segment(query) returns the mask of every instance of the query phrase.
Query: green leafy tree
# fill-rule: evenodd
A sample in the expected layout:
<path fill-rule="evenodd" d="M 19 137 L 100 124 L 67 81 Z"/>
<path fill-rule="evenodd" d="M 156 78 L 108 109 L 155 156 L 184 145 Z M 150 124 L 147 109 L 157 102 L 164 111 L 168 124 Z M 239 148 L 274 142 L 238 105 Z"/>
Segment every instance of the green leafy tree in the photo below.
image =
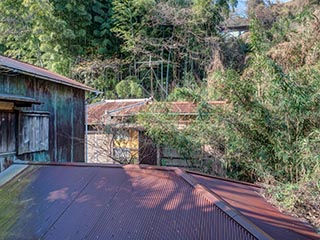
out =
<path fill-rule="evenodd" d="M 116 86 L 116 91 L 119 98 L 138 98 L 143 96 L 142 88 L 140 86 L 137 82 L 137 78 L 133 77 L 130 76 L 125 79 L 119 82 Z"/>
<path fill-rule="evenodd" d="M 143 29 L 144 25 L 144 21 L 145 15 L 150 8 L 153 4 L 152 0 L 139 1 L 129 0 L 116 0 L 112 2 L 113 6 L 113 12 L 114 26 L 112 30 L 116 35 L 116 36 L 122 40 L 122 44 L 121 46 L 122 52 L 127 53 L 131 53 L 134 55 L 138 53 L 136 47 L 138 41 L 141 41 L 140 37 L 140 33 Z"/>
<path fill-rule="evenodd" d="M 250 61 L 244 71 L 240 74 L 232 70 L 227 71 L 220 80 L 223 87 L 216 96 L 226 96 L 233 107 L 225 113 L 221 113 L 221 122 L 225 128 L 227 156 L 230 161 L 229 169 L 234 176 L 248 180 L 264 180 L 271 178 L 284 182 L 297 182 L 317 169 L 317 155 L 316 152 L 312 161 L 303 159 L 300 151 L 301 143 L 307 140 L 319 127 L 318 119 L 319 115 L 319 87 L 319 54 L 312 57 L 306 57 L 311 53 L 319 52 L 319 42 L 315 40 L 319 34 L 319 29 L 313 25 L 317 20 L 308 13 L 304 12 L 291 20 L 291 27 L 298 23 L 299 28 L 303 27 L 304 31 L 298 32 L 291 28 L 283 27 L 283 35 L 296 36 L 289 42 L 279 43 L 277 38 L 269 38 L 273 31 L 270 27 L 264 28 L 256 19 L 252 23 L 250 44 L 251 48 Z M 302 17 L 304 21 L 300 21 Z"/>
<path fill-rule="evenodd" d="M 91 15 L 93 19 L 92 25 L 90 27 L 91 31 L 94 31 L 90 34 L 93 36 L 91 42 L 94 49 L 97 49 L 98 54 L 106 56 L 111 56 L 119 51 L 119 40 L 111 30 L 114 24 L 112 6 L 112 0 L 95 0 L 92 5 L 91 11 Z"/>
<path fill-rule="evenodd" d="M 0 35 L 0 42 L 2 51 L 7 55 L 35 64 L 66 75 L 70 75 L 70 70 L 75 63 L 80 57 L 105 56 L 109 56 L 117 52 L 117 40 L 110 31 L 112 23 L 111 14 L 111 2 L 106 0 L 85 1 L 73 0 L 69 1 L 63 0 L 38 0 L 34 1 L 24 0 L 19 0 L 13 1 L 5 0 L 0 3 L 0 11 L 1 15 L 0 24 L 0 28 L 3 34 Z"/>

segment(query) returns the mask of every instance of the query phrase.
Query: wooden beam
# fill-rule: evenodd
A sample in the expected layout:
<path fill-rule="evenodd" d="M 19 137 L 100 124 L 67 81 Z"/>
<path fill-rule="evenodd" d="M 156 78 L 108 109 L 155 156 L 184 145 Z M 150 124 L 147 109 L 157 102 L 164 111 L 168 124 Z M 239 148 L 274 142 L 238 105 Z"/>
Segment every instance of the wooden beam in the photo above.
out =
<path fill-rule="evenodd" d="M 14 106 L 14 103 L 12 102 L 8 102 L 0 101 L 0 110 L 5 110 L 9 111 L 13 110 Z"/>

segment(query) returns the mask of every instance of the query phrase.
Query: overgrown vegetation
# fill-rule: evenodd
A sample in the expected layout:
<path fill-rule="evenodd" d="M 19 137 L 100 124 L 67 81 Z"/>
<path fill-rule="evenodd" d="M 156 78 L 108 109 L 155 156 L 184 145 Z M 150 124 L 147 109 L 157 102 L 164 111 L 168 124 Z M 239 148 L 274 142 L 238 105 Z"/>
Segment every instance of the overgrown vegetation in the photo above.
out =
<path fill-rule="evenodd" d="M 229 177 L 252 182 L 262 182 L 268 186 L 265 195 L 272 198 L 288 211 L 307 219 L 316 227 L 320 227 L 318 214 L 320 190 L 319 118 L 320 114 L 320 35 L 319 4 L 306 3 L 291 11 L 277 16 L 272 23 L 262 21 L 256 16 L 252 14 L 249 38 L 243 43 L 249 50 L 246 54 L 246 61 L 239 64 L 225 61 L 223 50 L 219 56 L 221 60 L 214 62 L 215 66 L 208 76 L 209 84 L 215 87 L 207 91 L 194 89 L 175 90 L 173 99 L 177 99 L 176 95 L 188 100 L 193 100 L 201 106 L 203 101 L 208 101 L 214 99 L 228 99 L 228 106 L 224 108 L 215 107 L 214 111 L 210 111 L 210 121 L 197 119 L 183 131 L 179 130 L 173 125 L 167 124 L 168 120 L 156 117 L 151 119 L 147 118 L 145 125 L 149 133 L 155 140 L 163 144 L 176 144 L 193 153 L 199 150 L 200 144 L 209 145 L 217 143 L 224 152 L 222 159 Z M 170 125 L 165 131 L 163 124 Z M 206 141 L 199 141 L 203 136 Z M 189 153 L 185 159 L 191 158 Z M 211 140 L 218 139 L 216 143 Z M 197 131 L 201 131 L 200 137 Z M 205 133 L 209 133 L 209 139 Z"/>
<path fill-rule="evenodd" d="M 210 62 L 215 48 L 219 24 L 228 13 L 230 8 L 236 4 L 236 0 L 211 1 L 207 0 L 190 0 L 183 1 L 163 0 L 159 1 L 147 0 L 94 0 L 90 1 L 70 0 L 1 0 L 0 5 L 0 53 L 26 61 L 72 77 L 103 91 L 102 97 L 113 98 L 124 97 L 119 89 L 124 85 L 122 81 L 129 77 L 137 79 L 136 83 L 143 90 L 141 94 L 146 97 L 152 95 L 158 99 L 164 99 L 177 86 L 187 86 L 194 83 L 199 84 L 206 75 L 206 68 Z"/>
<path fill-rule="evenodd" d="M 189 168 L 201 170 L 202 172 L 219 175 L 223 175 L 223 156 L 221 147 L 224 147 L 219 142 L 220 137 L 217 133 L 213 123 L 214 119 L 212 113 L 212 106 L 204 101 L 197 104 L 196 115 L 187 115 L 185 116 L 173 111 L 171 103 L 153 103 L 146 112 L 139 114 L 138 119 L 139 123 L 146 129 L 146 134 L 152 138 L 154 142 L 161 146 L 173 149 L 185 160 Z"/>

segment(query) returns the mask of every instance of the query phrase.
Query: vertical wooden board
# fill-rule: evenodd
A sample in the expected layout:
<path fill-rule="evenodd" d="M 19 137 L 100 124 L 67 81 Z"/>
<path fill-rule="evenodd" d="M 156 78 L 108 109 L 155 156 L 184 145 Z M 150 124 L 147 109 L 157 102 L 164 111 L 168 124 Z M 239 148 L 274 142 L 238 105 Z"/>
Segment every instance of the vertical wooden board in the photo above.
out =
<path fill-rule="evenodd" d="M 0 137 L 0 153 L 3 153 L 5 151 L 4 148 L 3 143 L 2 145 L 3 140 L 2 137 L 3 139 L 3 134 L 2 134 L 4 131 L 4 127 L 2 121 L 2 114 L 4 113 L 0 112 L 0 134 L 1 132 Z"/>
<path fill-rule="evenodd" d="M 70 89 L 65 87 L 61 85 L 57 85 L 57 94 L 58 94 L 56 110 L 57 116 L 56 114 L 57 120 L 56 118 L 57 129 L 55 133 L 57 137 L 57 149 L 58 157 L 57 161 L 62 162 L 70 162 L 70 147 L 71 143 L 70 138 L 71 134 L 70 129 L 70 114 L 72 106 L 72 103 L 70 98 L 68 97 Z"/>
<path fill-rule="evenodd" d="M 26 132 L 26 128 L 23 124 L 24 121 L 23 116 L 24 115 L 19 114 L 19 130 L 18 147 L 18 154 L 19 154 L 26 152 L 24 150 L 26 142 L 27 133 Z"/>
<path fill-rule="evenodd" d="M 46 123 L 46 120 L 49 118 L 47 117 L 43 117 L 41 120 L 41 129 L 43 129 L 43 131 L 41 133 L 41 141 L 42 149 L 44 150 L 48 150 L 47 142 L 46 139 L 46 135 L 47 135 L 49 131 L 49 130 L 48 126 L 49 127 Z"/>
<path fill-rule="evenodd" d="M 44 132 L 45 130 L 44 131 L 43 120 L 43 116 L 41 119 L 40 117 L 38 121 L 39 121 L 38 125 L 39 123 L 39 128 L 40 130 L 39 129 L 38 144 L 40 149 L 43 149 L 44 148 L 43 139 Z"/>
<path fill-rule="evenodd" d="M 26 116 L 27 120 L 27 124 L 29 139 L 29 149 L 28 147 L 27 152 L 34 152 L 34 145 L 33 147 L 34 141 L 33 142 L 34 136 L 34 118 L 29 117 L 31 116 Z"/>
<path fill-rule="evenodd" d="M 15 134 L 16 124 L 16 117 L 15 113 L 9 113 L 9 117 L 8 119 L 9 123 L 8 136 L 8 151 L 10 152 L 14 152 L 16 149 L 16 138 Z"/>
<path fill-rule="evenodd" d="M 11 77 L 8 76 L 4 76 L 3 87 L 3 93 L 9 93 L 10 91 L 10 82 L 9 78 Z"/>
<path fill-rule="evenodd" d="M 14 113 L 8 112 L 0 112 L 0 153 L 9 152 L 13 152 L 15 149 L 15 131 L 14 124 L 15 122 Z"/>
<path fill-rule="evenodd" d="M 70 161 L 73 162 L 74 162 L 74 137 L 75 139 L 74 134 L 75 131 L 74 126 L 74 108 L 72 108 L 71 111 L 71 116 L 70 120 L 71 124 L 71 144 L 70 148 L 71 146 L 70 153 Z"/>
<path fill-rule="evenodd" d="M 33 126 L 33 119 L 26 115 L 25 117 L 26 121 L 25 124 L 26 124 L 25 126 L 27 130 L 28 131 L 26 131 L 29 138 L 29 142 L 28 147 L 25 152 L 29 152 L 33 150 L 33 130 L 32 132 Z"/>
<path fill-rule="evenodd" d="M 4 92 L 3 88 L 4 84 L 4 75 L 1 75 L 0 73 L 0 92 L 3 93 Z"/>
<path fill-rule="evenodd" d="M 36 140 L 35 138 L 36 142 L 35 140 L 36 146 L 35 145 L 36 149 L 38 149 L 42 150 L 41 146 L 41 142 L 40 131 L 44 131 L 44 129 L 40 128 L 40 122 L 41 118 L 40 116 L 36 118 Z"/>
<path fill-rule="evenodd" d="M 44 141 L 45 147 L 44 149 L 48 151 L 50 149 L 49 140 L 49 136 L 50 132 L 49 131 L 45 131 L 44 136 Z M 47 118 L 44 119 L 44 125 L 46 129 L 48 129 L 50 120 L 48 116 Z"/>
<path fill-rule="evenodd" d="M 74 130 L 75 128 L 74 135 L 74 161 L 79 162 L 84 162 L 85 154 L 85 145 L 84 141 L 85 141 L 84 137 L 85 133 L 85 107 L 84 103 L 85 95 L 84 91 L 76 89 L 73 89 L 74 107 L 74 115 L 73 119 L 74 123 Z"/>
<path fill-rule="evenodd" d="M 32 128 L 28 130 L 31 134 L 32 138 L 30 140 L 31 146 L 30 148 L 32 152 L 35 152 L 36 150 L 36 139 L 37 123 L 37 117 L 29 117 L 29 121 L 33 122 L 32 123 Z"/>
<path fill-rule="evenodd" d="M 48 150 L 48 138 L 47 140 L 48 132 L 48 117 L 44 116 L 42 116 L 38 118 L 39 124 L 39 140 L 38 138 L 39 149 L 44 150 Z"/>
<path fill-rule="evenodd" d="M 33 137 L 32 142 L 32 148 L 33 152 L 36 152 L 38 149 L 37 144 L 38 140 L 37 137 L 39 129 L 38 122 L 38 117 L 31 117 L 33 122 L 33 129 L 31 129 Z"/>
<path fill-rule="evenodd" d="M 19 115 L 19 129 L 18 146 L 18 154 L 22 154 L 26 152 L 28 144 L 29 139 L 28 138 L 28 130 L 25 124 L 23 123 L 26 121 L 26 117 L 24 115 L 20 114 Z"/>
<path fill-rule="evenodd" d="M 32 128 L 32 123 L 28 117 L 26 115 L 24 118 L 27 123 L 25 126 L 25 143 L 27 143 L 23 146 L 25 146 L 25 150 L 23 151 L 28 152 L 28 149 L 32 148 L 31 147 L 31 141 L 30 141 L 32 137 L 31 135 L 30 137 L 30 128 Z"/>
<path fill-rule="evenodd" d="M 1 141 L 1 152 L 7 152 L 8 133 L 8 113 L 4 112 L 1 115 L 0 121 L 1 127 L 1 137 L 0 135 Z"/>
<path fill-rule="evenodd" d="M 28 140 L 26 139 L 27 137 L 27 130 L 25 126 L 21 124 L 24 122 L 24 118 L 25 117 L 21 116 L 21 122 L 20 120 L 21 128 L 21 137 L 19 143 L 19 148 L 21 149 L 20 152 L 23 153 L 25 152 L 25 145 L 27 144 Z"/>

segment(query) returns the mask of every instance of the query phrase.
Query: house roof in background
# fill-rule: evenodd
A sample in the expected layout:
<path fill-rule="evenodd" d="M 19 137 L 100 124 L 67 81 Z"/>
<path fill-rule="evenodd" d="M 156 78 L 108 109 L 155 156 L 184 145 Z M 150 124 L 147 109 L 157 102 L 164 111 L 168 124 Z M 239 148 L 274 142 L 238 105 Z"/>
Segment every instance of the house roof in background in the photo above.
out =
<path fill-rule="evenodd" d="M 183 114 L 188 114 L 197 113 L 197 110 L 198 104 L 191 102 L 185 102 L 179 101 L 181 102 L 167 102 L 167 106 L 172 113 Z M 226 101 L 209 101 L 208 104 L 213 105 L 223 105 L 227 103 Z"/>
<path fill-rule="evenodd" d="M 286 216 L 274 209 L 258 195 L 259 187 L 225 179 L 205 176 L 175 168 L 155 167 L 139 165 L 130 165 L 124 166 L 114 165 L 62 164 L 45 164 L 34 163 L 1 188 L 2 192 L 7 193 L 14 185 L 19 191 L 12 200 L 12 204 L 19 206 L 17 221 L 11 226 L 9 235 L 13 239 L 78 239 L 212 239 L 318 239 L 318 235 L 308 226 L 291 217 Z"/>
<path fill-rule="evenodd" d="M 11 58 L 0 55 L 0 69 L 4 69 L 31 76 L 57 83 L 80 89 L 87 91 L 94 92 L 98 92 L 98 91 L 90 87 L 71 79 L 66 77 L 50 71 L 46 69 L 39 67 Z"/>
<path fill-rule="evenodd" d="M 107 100 L 100 102 L 88 105 L 88 123 L 90 124 L 105 123 L 105 116 L 121 117 L 132 116 L 144 110 L 146 110 L 147 106 L 154 103 L 151 97 L 144 99 L 127 99 L 111 100 Z M 192 115 L 197 114 L 197 104 L 190 102 L 184 102 L 164 102 L 172 114 L 173 113 L 179 115 Z M 226 104 L 226 101 L 209 101 L 208 103 L 211 105 L 221 105 Z"/>
<path fill-rule="evenodd" d="M 110 100 L 106 100 L 96 103 L 88 105 L 88 123 L 91 124 L 98 124 L 105 123 L 106 119 L 105 117 L 108 116 L 129 116 L 137 114 L 139 112 L 145 108 L 145 104 L 146 105 L 153 101 L 152 100 L 151 98 L 147 98 L 143 99 L 126 99 Z"/>

